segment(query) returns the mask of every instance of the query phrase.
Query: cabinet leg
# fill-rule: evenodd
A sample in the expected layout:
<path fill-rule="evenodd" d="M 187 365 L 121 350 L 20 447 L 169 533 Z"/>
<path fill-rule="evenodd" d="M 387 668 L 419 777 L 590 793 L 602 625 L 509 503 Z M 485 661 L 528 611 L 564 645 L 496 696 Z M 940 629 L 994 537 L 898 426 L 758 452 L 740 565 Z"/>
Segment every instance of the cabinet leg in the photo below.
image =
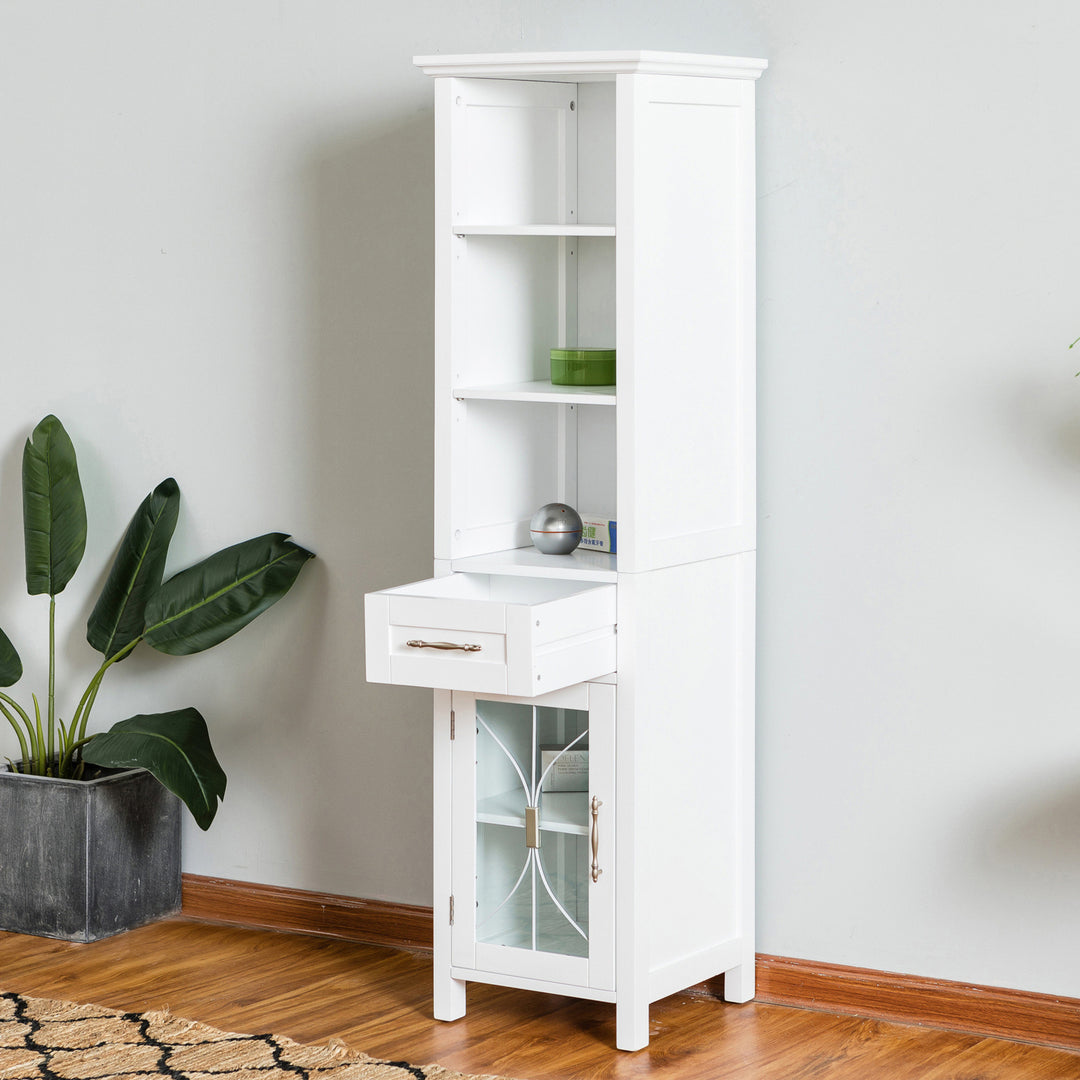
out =
<path fill-rule="evenodd" d="M 730 969 L 724 973 L 724 987 L 723 996 L 726 1001 L 736 1003 L 744 1003 L 753 1000 L 755 993 L 755 968 L 753 958 L 734 968 Z"/>
<path fill-rule="evenodd" d="M 445 1021 L 455 1020 L 465 1015 L 466 1009 L 466 981 L 447 976 L 437 975 L 434 980 L 433 1005 L 433 1014 L 435 1019 Z"/>
<path fill-rule="evenodd" d="M 616 1046 L 618 1050 L 631 1051 L 640 1050 L 649 1044 L 649 1002 L 625 1001 L 616 1003 Z"/>

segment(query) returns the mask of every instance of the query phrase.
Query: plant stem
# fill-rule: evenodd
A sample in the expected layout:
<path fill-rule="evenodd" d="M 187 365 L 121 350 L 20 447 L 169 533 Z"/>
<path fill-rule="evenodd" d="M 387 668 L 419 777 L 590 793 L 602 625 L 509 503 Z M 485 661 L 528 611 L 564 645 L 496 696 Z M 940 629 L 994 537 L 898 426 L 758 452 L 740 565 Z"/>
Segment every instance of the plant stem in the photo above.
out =
<path fill-rule="evenodd" d="M 20 743 L 22 762 L 29 763 L 31 760 L 28 745 L 25 737 L 16 719 L 6 705 L 0 702 L 0 710 L 7 719 L 15 731 Z"/>
<path fill-rule="evenodd" d="M 32 694 L 32 699 L 34 703 L 36 726 L 36 735 L 38 752 L 37 763 L 37 771 L 38 775 L 47 775 L 46 770 L 46 765 L 45 740 L 41 717 L 41 710 L 36 694 Z"/>
<path fill-rule="evenodd" d="M 87 722 L 101 683 L 105 673 L 111 665 L 129 654 L 143 638 L 141 636 L 130 642 L 127 646 L 105 661 L 91 680 L 81 698 L 72 720 L 69 730 L 69 735 L 75 736 L 80 743 L 85 740 Z"/>
<path fill-rule="evenodd" d="M 62 777 L 69 769 L 75 753 L 94 736 L 86 737 L 86 727 L 104 675 L 110 666 L 130 653 L 142 639 L 140 636 L 103 663 L 90 681 L 80 700 L 70 725 L 64 732 L 62 751 L 59 766 L 59 772 Z"/>
<path fill-rule="evenodd" d="M 49 673 L 48 696 L 48 760 L 52 760 L 55 754 L 55 597 L 50 594 L 49 629 Z"/>
<path fill-rule="evenodd" d="M 66 749 L 60 762 L 59 775 L 64 776 L 70 765 L 71 759 L 75 752 L 87 743 L 93 740 L 93 736 L 74 743 Z M 73 777 L 77 779 L 80 777 Z"/>
<path fill-rule="evenodd" d="M 86 741 L 86 729 L 90 714 L 96 701 L 106 666 L 103 666 L 94 682 L 78 727 L 77 737 L 80 742 Z M 76 728 L 73 721 L 71 732 L 72 738 L 76 738 Z"/>
<path fill-rule="evenodd" d="M 33 757 L 36 757 L 37 750 L 36 743 L 36 736 L 33 723 L 27 713 L 19 704 L 19 703 L 6 694 L 0 691 L 0 700 L 8 705 L 18 714 L 26 728 L 29 739 L 30 750 Z"/>

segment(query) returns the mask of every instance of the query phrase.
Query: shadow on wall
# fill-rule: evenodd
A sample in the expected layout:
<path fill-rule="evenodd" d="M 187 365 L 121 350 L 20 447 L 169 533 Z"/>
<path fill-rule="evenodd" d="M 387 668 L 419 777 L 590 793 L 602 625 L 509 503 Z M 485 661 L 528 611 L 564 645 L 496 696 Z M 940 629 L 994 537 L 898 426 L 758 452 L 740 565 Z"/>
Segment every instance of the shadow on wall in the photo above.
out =
<path fill-rule="evenodd" d="M 1080 762 L 1077 761 L 1076 776 L 1034 796 L 1021 811 L 1015 812 L 996 835 L 995 852 L 999 860 L 1023 871 L 1080 879 Z"/>
<path fill-rule="evenodd" d="M 431 550 L 433 281 L 432 277 L 433 121 L 430 112 L 368 139 L 346 140 L 327 148 L 313 164 L 315 260 L 310 306 L 314 337 L 310 362 L 316 462 L 323 463 L 313 477 L 312 505 L 337 517 L 325 523 L 333 536 L 343 529 L 358 536 L 366 553 L 412 555 L 430 564 Z M 370 557 L 360 560 L 362 576 L 379 577 Z"/>
<path fill-rule="evenodd" d="M 18 431 L 0 453 L 0 549 L 4 554 L 4 563 L 0 570 L 0 623 L 9 635 L 13 632 L 11 608 L 13 602 L 23 602 L 25 596 L 23 551 L 24 539 L 21 506 L 21 467 L 23 447 L 30 428 L 25 433 Z"/>
<path fill-rule="evenodd" d="M 1074 356 L 1064 349 L 1064 362 L 1055 356 L 1052 365 L 1035 356 L 1026 366 L 1035 368 L 1038 374 L 1030 374 L 1018 381 L 1004 400 L 1004 418 L 1019 430 L 1024 442 L 1040 450 L 1055 464 L 1074 476 L 1080 465 L 1080 378 L 1073 373 L 1080 364 L 1080 355 Z"/>
<path fill-rule="evenodd" d="M 357 829 L 357 820 L 380 816 L 405 838 L 428 836 L 429 800 L 413 795 L 430 789 L 430 693 L 397 693 L 391 702 L 364 678 L 363 593 L 431 575 L 432 552 L 433 454 L 433 113 L 425 98 L 425 109 L 381 123 L 377 132 L 346 133 L 323 144 L 307 164 L 309 282 L 306 372 L 308 457 L 312 464 L 308 496 L 325 573 L 327 632 L 314 671 L 317 717 L 307 717 L 305 739 L 317 762 L 319 780 L 306 816 L 312 879 L 326 873 L 313 865 L 337 851 L 343 880 L 377 878 L 380 893 L 416 894 L 417 887 L 388 867 L 384 829 Z"/>
<path fill-rule="evenodd" d="M 1052 922 L 1075 914 L 1076 896 L 1080 886 L 1080 758 L 1071 771 L 1051 781 L 1000 797 L 994 804 L 983 806 L 952 867 L 975 868 L 984 888 L 996 896 L 1012 896 L 1024 918 L 1011 929 L 1007 937 L 1040 932 L 1031 921 L 1041 915 Z"/>

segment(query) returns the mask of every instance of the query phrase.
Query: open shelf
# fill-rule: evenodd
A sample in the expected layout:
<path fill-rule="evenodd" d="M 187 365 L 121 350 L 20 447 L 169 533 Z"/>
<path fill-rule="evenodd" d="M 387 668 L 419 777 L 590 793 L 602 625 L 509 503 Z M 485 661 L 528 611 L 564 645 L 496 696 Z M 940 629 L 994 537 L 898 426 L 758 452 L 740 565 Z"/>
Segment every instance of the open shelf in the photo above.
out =
<path fill-rule="evenodd" d="M 582 386 L 560 385 L 541 380 L 518 383 L 453 387 L 453 396 L 458 399 L 476 399 L 514 401 L 530 401 L 577 405 L 616 406 L 616 386 Z"/>
<path fill-rule="evenodd" d="M 451 570 L 496 574 L 559 578 L 612 583 L 617 581 L 617 556 L 602 552 L 578 549 L 567 555 L 552 555 L 544 554 L 530 546 L 455 559 L 451 563 Z"/>
<path fill-rule="evenodd" d="M 616 233 L 615 225 L 566 223 L 544 224 L 486 224 L 464 225 L 456 223 L 452 226 L 454 234 L 460 236 L 485 236 L 509 236 L 580 237 L 614 237 Z"/>

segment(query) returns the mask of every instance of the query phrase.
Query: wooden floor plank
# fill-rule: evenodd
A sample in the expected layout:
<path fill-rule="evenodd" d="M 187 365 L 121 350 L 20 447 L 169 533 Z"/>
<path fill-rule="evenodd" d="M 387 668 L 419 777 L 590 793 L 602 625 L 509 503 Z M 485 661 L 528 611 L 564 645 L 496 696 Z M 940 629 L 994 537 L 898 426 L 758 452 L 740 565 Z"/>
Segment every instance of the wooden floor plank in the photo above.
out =
<path fill-rule="evenodd" d="M 80 945 L 0 933 L 0 989 L 97 1003 L 129 1011 L 162 1009 L 224 1028 L 252 1033 L 274 1032 L 314 1044 L 336 1039 L 376 1056 L 422 1064 L 436 1061 L 465 1072 L 499 1074 L 524 1080 L 860 1080 L 877 1077 L 911 1080 L 1080 1080 L 1080 1053 L 911 1026 L 763 1004 L 730 1005 L 700 994 L 675 995 L 651 1007 L 649 1048 L 632 1055 L 614 1050 L 614 1007 L 497 987 L 469 986 L 467 1017 L 448 1025 L 431 1020 L 431 962 L 429 956 L 325 938 L 210 924 L 178 917 L 101 942 Z"/>

